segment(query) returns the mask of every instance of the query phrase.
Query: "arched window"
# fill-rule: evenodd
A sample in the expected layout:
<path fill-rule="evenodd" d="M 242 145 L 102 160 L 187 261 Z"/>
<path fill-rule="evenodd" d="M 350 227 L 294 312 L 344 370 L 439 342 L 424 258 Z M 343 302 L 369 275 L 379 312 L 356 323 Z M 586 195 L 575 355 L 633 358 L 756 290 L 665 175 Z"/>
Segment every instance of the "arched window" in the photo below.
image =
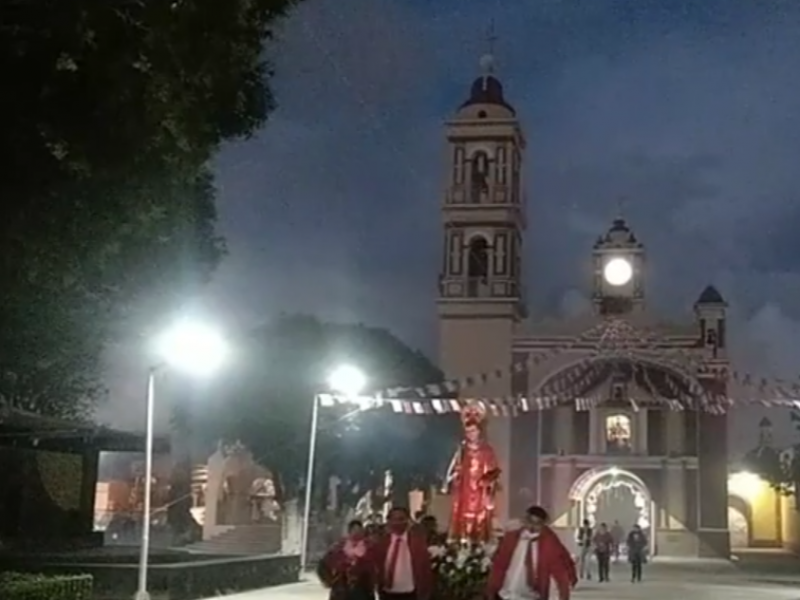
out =
<path fill-rule="evenodd" d="M 478 151 L 472 157 L 470 163 L 470 199 L 472 203 L 480 203 L 484 201 L 489 191 L 489 158 L 487 153 L 483 151 Z"/>
<path fill-rule="evenodd" d="M 630 454 L 632 451 L 632 424 L 629 416 L 623 414 L 609 415 L 605 421 L 606 452 L 610 454 Z"/>
<path fill-rule="evenodd" d="M 477 236 L 470 241 L 468 251 L 468 264 L 467 271 L 469 279 L 481 279 L 485 280 L 488 276 L 489 258 L 489 248 L 487 240 L 483 237 Z"/>

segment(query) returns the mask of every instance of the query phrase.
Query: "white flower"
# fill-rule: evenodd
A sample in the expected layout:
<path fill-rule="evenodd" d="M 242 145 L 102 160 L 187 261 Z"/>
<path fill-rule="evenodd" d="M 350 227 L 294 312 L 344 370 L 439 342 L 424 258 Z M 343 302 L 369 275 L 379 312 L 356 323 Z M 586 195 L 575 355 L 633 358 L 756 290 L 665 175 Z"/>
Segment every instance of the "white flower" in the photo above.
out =
<path fill-rule="evenodd" d="M 428 549 L 429 555 L 433 558 L 438 558 L 443 557 L 446 552 L 446 547 L 438 545 L 433 546 L 429 546 Z"/>
<path fill-rule="evenodd" d="M 457 555 L 456 562 L 457 566 L 459 569 L 463 568 L 466 563 L 470 557 L 470 552 L 468 548 L 463 548 L 459 550 Z"/>
<path fill-rule="evenodd" d="M 488 572 L 490 569 L 492 562 L 491 558 L 489 556 L 485 556 L 487 557 L 484 557 L 481 563 L 481 567 L 484 572 Z"/>
<path fill-rule="evenodd" d="M 351 560 L 362 557 L 366 554 L 366 545 L 363 541 L 353 542 L 352 540 L 348 540 L 345 544 L 344 548 L 344 552 L 347 557 Z"/>

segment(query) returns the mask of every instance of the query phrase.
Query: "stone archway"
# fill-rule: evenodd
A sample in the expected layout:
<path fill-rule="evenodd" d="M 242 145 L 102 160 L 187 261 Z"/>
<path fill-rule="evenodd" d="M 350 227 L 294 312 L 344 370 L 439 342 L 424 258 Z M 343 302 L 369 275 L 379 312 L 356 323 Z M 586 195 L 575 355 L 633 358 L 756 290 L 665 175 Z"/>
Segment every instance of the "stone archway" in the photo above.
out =
<path fill-rule="evenodd" d="M 614 467 L 593 469 L 582 474 L 574 483 L 570 492 L 570 499 L 577 504 L 579 524 L 587 518 L 594 527 L 605 521 L 610 527 L 614 521 L 618 521 L 627 533 L 634 522 L 639 524 L 649 537 L 651 555 L 655 553 L 656 510 L 649 488 L 643 480 L 632 472 Z"/>
<path fill-rule="evenodd" d="M 736 495 L 729 495 L 727 509 L 728 513 L 728 524 L 731 549 L 742 549 L 750 547 L 752 543 L 751 510 L 748 502 Z"/>

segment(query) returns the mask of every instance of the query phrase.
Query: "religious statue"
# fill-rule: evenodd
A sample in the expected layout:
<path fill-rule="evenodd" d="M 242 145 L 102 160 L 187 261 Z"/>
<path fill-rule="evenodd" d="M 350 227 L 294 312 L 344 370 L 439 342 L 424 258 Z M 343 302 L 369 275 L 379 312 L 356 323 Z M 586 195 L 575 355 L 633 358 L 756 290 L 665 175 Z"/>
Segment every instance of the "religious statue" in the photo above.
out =
<path fill-rule="evenodd" d="M 490 539 L 495 506 L 495 500 L 500 472 L 494 450 L 484 438 L 485 411 L 477 405 L 471 405 L 463 409 L 461 415 L 464 432 L 464 438 L 453 458 L 447 473 L 446 484 L 447 491 L 452 495 L 452 511 L 449 535 L 452 539 L 461 541 L 484 542 Z"/>
<path fill-rule="evenodd" d="M 277 491 L 272 477 L 259 477 L 252 482 L 250 490 L 251 516 L 252 521 L 258 523 L 266 521 L 277 521 L 280 507 L 277 501 Z"/>

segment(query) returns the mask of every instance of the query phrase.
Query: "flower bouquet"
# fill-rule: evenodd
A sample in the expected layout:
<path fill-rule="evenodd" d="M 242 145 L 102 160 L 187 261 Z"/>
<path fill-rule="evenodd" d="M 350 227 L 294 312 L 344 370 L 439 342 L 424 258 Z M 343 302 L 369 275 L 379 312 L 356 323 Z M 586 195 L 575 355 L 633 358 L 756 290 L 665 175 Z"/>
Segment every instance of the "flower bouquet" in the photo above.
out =
<path fill-rule="evenodd" d="M 366 559 L 368 551 L 366 543 L 362 540 L 356 541 L 348 540 L 337 545 L 327 553 L 318 566 L 317 575 L 325 587 L 340 591 L 353 589 L 359 585 L 370 586 L 369 578 L 372 574 L 370 563 Z"/>
<path fill-rule="evenodd" d="M 495 548 L 486 544 L 475 544 L 448 543 L 429 547 L 436 579 L 436 600 L 473 600 L 482 596 L 491 564 L 491 557 Z"/>

